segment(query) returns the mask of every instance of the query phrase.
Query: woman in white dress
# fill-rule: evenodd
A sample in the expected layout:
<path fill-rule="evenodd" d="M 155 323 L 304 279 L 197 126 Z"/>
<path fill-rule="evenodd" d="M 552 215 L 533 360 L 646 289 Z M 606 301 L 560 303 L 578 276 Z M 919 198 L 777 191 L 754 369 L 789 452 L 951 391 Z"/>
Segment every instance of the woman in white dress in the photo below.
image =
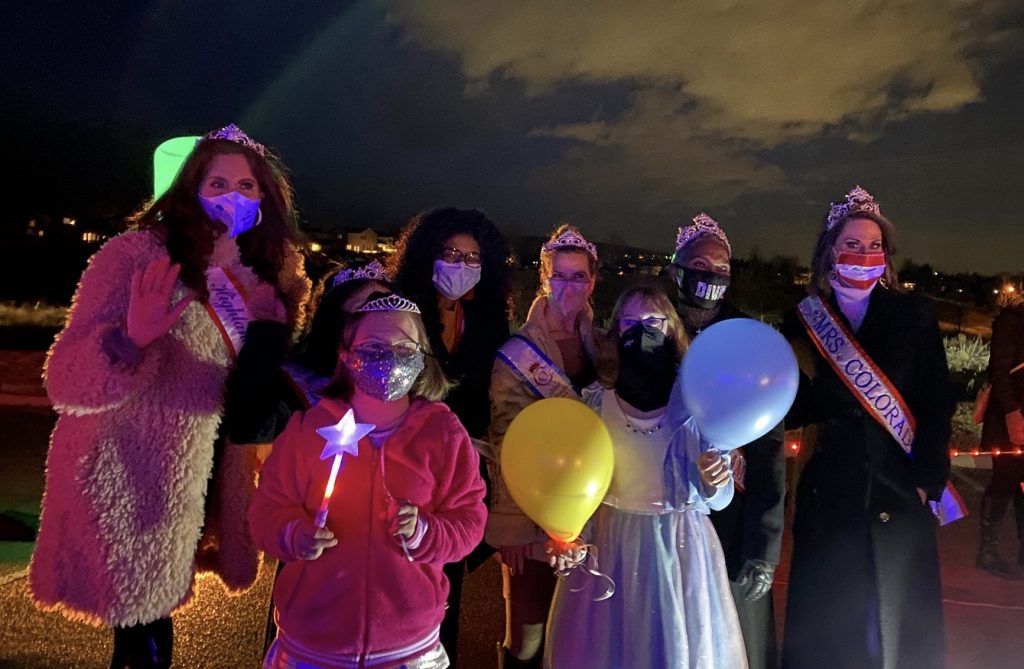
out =
<path fill-rule="evenodd" d="M 613 313 L 608 336 L 616 338 L 618 373 L 614 386 L 590 395 L 587 403 L 599 413 L 611 433 L 615 455 L 614 475 L 607 496 L 589 524 L 589 539 L 599 559 L 598 569 L 615 581 L 615 594 L 605 599 L 608 582 L 577 567 L 559 581 L 551 611 L 544 665 L 551 669 L 621 667 L 746 668 L 745 652 L 720 543 L 707 515 L 729 504 L 734 490 L 727 459 L 702 440 L 674 387 L 678 364 L 687 343 L 685 331 L 667 296 L 655 288 L 637 287 L 622 294 Z"/>

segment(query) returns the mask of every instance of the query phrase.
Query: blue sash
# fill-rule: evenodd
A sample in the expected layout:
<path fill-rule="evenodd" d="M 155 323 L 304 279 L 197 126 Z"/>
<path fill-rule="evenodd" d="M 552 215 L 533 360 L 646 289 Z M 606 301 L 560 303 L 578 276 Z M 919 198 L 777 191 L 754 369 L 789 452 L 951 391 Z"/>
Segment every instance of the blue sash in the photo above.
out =
<path fill-rule="evenodd" d="M 567 375 L 531 341 L 522 335 L 515 334 L 497 351 L 497 358 L 509 367 L 538 399 L 544 399 L 556 397 L 564 397 L 578 400 L 582 399 Z"/>

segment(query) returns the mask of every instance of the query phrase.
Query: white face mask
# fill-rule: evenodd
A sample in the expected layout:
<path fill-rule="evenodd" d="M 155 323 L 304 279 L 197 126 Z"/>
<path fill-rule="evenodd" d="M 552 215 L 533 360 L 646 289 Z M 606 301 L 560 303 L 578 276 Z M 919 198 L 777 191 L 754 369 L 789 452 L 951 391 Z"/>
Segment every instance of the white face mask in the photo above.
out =
<path fill-rule="evenodd" d="M 439 293 L 451 301 L 459 299 L 471 290 L 480 280 L 482 272 L 482 267 L 471 267 L 461 262 L 455 263 L 447 263 L 441 260 L 435 260 L 432 281 Z"/>
<path fill-rule="evenodd" d="M 211 197 L 199 196 L 199 201 L 204 211 L 211 219 L 224 223 L 228 228 L 228 236 L 233 238 L 251 229 L 260 223 L 262 219 L 262 212 L 260 208 L 260 201 L 251 199 L 235 191 Z"/>

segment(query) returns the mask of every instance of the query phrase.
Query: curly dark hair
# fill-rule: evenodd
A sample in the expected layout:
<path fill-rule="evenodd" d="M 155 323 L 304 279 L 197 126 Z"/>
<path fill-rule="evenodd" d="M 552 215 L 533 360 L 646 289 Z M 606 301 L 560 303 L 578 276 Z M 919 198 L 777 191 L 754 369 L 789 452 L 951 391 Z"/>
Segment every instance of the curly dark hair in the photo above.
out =
<path fill-rule="evenodd" d="M 388 260 L 388 270 L 401 294 L 414 301 L 420 308 L 433 349 L 439 353 L 445 350 L 442 340 L 437 291 L 432 282 L 434 261 L 439 257 L 447 240 L 458 234 L 468 234 L 476 240 L 481 250 L 481 279 L 474 289 L 474 313 L 484 327 L 489 329 L 497 324 L 507 326 L 510 310 L 509 287 L 509 247 L 505 237 L 481 211 L 448 207 L 421 213 L 411 219 L 402 231 L 396 244 L 396 251 Z"/>
<path fill-rule="evenodd" d="M 162 236 L 172 261 L 181 265 L 180 280 L 204 302 L 209 297 L 205 274 L 215 241 L 227 229 L 222 223 L 210 220 L 200 205 L 198 194 L 209 164 L 217 155 L 236 154 L 245 156 L 263 194 L 261 223 L 237 237 L 242 262 L 253 269 L 256 276 L 280 289 L 278 275 L 284 264 L 287 241 L 297 249 L 301 248 L 292 188 L 282 163 L 268 149 L 264 157 L 250 149 L 232 141 L 218 139 L 200 141 L 183 165 L 173 183 L 163 195 L 147 204 L 129 218 L 129 222 L 139 229 L 152 229 Z"/>

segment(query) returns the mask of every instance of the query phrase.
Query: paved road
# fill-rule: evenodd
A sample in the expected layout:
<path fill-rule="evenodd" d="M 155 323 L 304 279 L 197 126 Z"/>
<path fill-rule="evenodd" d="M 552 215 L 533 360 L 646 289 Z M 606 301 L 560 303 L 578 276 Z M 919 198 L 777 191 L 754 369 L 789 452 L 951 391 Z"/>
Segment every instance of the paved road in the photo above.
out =
<path fill-rule="evenodd" d="M 975 516 L 939 530 L 944 587 L 948 667 L 952 669 L 989 669 L 1024 666 L 1024 580 L 1010 582 L 996 579 L 972 568 L 977 535 Z M 26 598 L 24 572 L 32 543 L 0 541 L 0 669 L 106 668 L 110 651 L 110 632 L 64 621 L 59 615 L 38 613 Z M 194 602 L 176 615 L 176 667 L 226 669 L 258 667 L 265 615 L 269 602 L 271 569 L 265 569 L 257 586 L 243 596 L 229 597 L 214 579 L 201 579 Z M 0 513 L 13 508 L 27 514 L 38 507 L 46 444 L 53 417 L 47 410 L 0 407 Z M 500 594 L 500 572 L 493 561 L 467 578 L 463 611 L 463 636 L 460 643 L 460 665 L 465 669 L 481 669 L 495 666 L 495 644 L 503 632 L 503 606 Z M 981 479 L 973 472 L 958 472 L 961 491 L 973 510 L 979 507 Z M 776 597 L 780 613 L 784 601 L 786 574 L 784 566 L 780 571 Z M 1003 531 L 1008 554 L 1017 541 L 1008 522 Z"/>

